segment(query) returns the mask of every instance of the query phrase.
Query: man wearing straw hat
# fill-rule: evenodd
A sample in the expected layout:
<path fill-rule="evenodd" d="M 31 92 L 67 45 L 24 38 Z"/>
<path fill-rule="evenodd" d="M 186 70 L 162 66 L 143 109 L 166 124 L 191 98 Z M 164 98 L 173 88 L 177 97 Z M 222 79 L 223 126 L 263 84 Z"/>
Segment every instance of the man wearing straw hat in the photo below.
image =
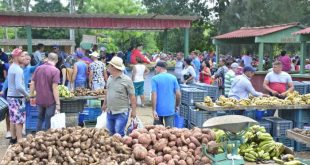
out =
<path fill-rule="evenodd" d="M 124 132 L 127 122 L 129 113 L 131 108 L 131 113 L 130 115 L 133 119 L 136 115 L 136 100 L 135 96 L 133 83 L 131 79 L 123 73 L 125 67 L 121 58 L 114 56 L 109 63 L 108 69 L 111 75 L 109 77 L 107 81 L 107 91 L 103 106 L 102 105 L 102 110 L 107 112 L 107 128 L 110 132 L 111 135 L 117 133 L 124 137 Z"/>

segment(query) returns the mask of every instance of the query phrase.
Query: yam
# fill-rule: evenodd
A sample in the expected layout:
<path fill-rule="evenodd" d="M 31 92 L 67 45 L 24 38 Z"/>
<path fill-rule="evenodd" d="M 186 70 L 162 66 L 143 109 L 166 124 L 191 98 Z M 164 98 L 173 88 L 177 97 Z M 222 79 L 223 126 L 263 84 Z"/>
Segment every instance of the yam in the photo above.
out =
<path fill-rule="evenodd" d="M 136 145 L 133 151 L 134 158 L 137 160 L 143 160 L 145 159 L 147 155 L 147 151 L 146 148 L 141 145 Z"/>

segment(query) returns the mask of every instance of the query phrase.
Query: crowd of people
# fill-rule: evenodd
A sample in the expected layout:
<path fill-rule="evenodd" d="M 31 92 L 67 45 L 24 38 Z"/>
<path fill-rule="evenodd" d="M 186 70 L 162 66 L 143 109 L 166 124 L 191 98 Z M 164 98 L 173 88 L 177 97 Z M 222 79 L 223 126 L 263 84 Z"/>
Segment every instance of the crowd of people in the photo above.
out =
<path fill-rule="evenodd" d="M 181 94 L 179 84 L 192 84 L 197 82 L 219 86 L 220 94 L 239 99 L 249 98 L 249 94 L 256 96 L 267 96 L 261 92 L 257 92 L 253 87 L 250 80 L 254 75 L 257 63 L 255 59 L 248 53 L 239 58 L 234 58 L 230 56 L 221 56 L 216 64 L 216 55 L 213 51 L 201 53 L 197 51 L 192 51 L 189 57 L 184 58 L 184 54 L 179 52 L 174 55 L 170 54 L 160 53 L 152 56 L 142 53 L 143 45 L 139 44 L 129 50 L 125 53 L 120 52 L 107 54 L 105 48 L 95 45 L 89 50 L 85 50 L 81 48 L 77 48 L 73 55 L 69 55 L 60 50 L 60 47 L 56 45 L 52 47 L 52 51 L 48 53 L 45 52 L 45 45 L 38 44 L 37 49 L 32 56 L 25 51 L 18 47 L 12 51 L 11 56 L 8 56 L 1 51 L 0 58 L 2 62 L 1 73 L 0 79 L 3 83 L 1 94 L 7 97 L 9 105 L 9 114 L 7 122 L 7 137 L 11 137 L 10 143 L 15 143 L 21 139 L 26 116 L 25 111 L 26 99 L 32 103 L 36 102 L 37 107 L 39 114 L 39 121 L 37 125 L 37 130 L 50 129 L 50 118 L 61 109 L 57 87 L 59 84 L 67 86 L 72 91 L 77 88 L 89 88 L 93 90 L 106 89 L 107 91 L 102 107 L 102 110 L 107 112 L 107 127 L 111 134 L 117 133 L 124 135 L 128 117 L 136 117 L 137 97 L 140 97 L 142 108 L 145 104 L 144 91 L 144 85 L 145 77 L 150 71 L 145 64 L 154 63 L 156 75 L 152 77 L 151 84 L 151 98 L 154 120 L 154 124 L 162 124 L 172 127 L 175 111 L 179 108 Z M 264 81 L 264 88 L 273 96 L 284 98 L 288 92 L 294 90 L 292 79 L 287 72 L 290 68 L 288 66 L 289 60 L 285 51 L 282 51 L 280 57 L 273 62 L 273 67 L 267 75 Z M 173 74 L 167 73 L 167 62 L 175 59 L 175 69 Z M 131 64 L 132 68 L 132 73 L 130 78 L 127 74 L 125 64 Z M 44 127 L 41 123 L 45 122 Z"/>

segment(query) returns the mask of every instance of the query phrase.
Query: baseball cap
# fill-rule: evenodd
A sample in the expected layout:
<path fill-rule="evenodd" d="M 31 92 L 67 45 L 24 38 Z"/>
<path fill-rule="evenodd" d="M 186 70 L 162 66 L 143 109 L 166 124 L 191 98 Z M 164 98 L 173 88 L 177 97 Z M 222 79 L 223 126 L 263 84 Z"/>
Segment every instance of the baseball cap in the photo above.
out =
<path fill-rule="evenodd" d="M 75 54 L 77 58 L 82 58 L 84 56 L 83 52 L 79 51 L 78 50 Z"/>
<path fill-rule="evenodd" d="M 59 48 L 59 45 L 53 45 L 52 48 Z"/>
<path fill-rule="evenodd" d="M 100 51 L 106 51 L 106 48 L 104 47 L 100 47 Z"/>
<path fill-rule="evenodd" d="M 243 72 L 247 72 L 247 71 L 251 72 L 255 72 L 256 70 L 256 69 L 250 66 L 245 66 L 243 70 Z"/>
<path fill-rule="evenodd" d="M 157 62 L 155 67 L 157 67 L 157 66 L 162 68 L 166 68 L 167 65 L 165 61 L 159 61 Z"/>
<path fill-rule="evenodd" d="M 231 68 L 238 68 L 239 67 L 238 63 L 232 63 L 231 66 Z"/>
<path fill-rule="evenodd" d="M 96 58 L 100 57 L 99 56 L 98 52 L 95 51 L 90 54 L 88 55 Z"/>
<path fill-rule="evenodd" d="M 16 57 L 20 55 L 21 55 L 22 51 L 23 50 L 19 48 L 16 48 L 12 51 L 11 55 L 12 53 L 12 57 Z"/>

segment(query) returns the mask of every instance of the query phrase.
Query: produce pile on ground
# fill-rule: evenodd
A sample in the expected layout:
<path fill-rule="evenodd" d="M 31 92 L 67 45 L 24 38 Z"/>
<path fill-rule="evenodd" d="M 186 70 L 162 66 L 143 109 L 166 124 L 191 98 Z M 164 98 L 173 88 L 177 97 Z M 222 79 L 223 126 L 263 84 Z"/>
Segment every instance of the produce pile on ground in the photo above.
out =
<path fill-rule="evenodd" d="M 303 105 L 310 104 L 310 94 L 301 95 L 296 91 L 289 93 L 285 99 L 280 99 L 276 97 L 271 96 L 269 97 L 251 97 L 248 99 L 244 99 L 238 100 L 234 98 L 228 98 L 224 96 L 220 96 L 216 102 L 212 102 L 212 99 L 208 96 L 204 98 L 204 105 L 207 106 L 212 107 L 216 104 L 218 106 L 228 107 L 243 106 L 259 106 L 278 105 Z"/>
<path fill-rule="evenodd" d="M 212 130 L 204 128 L 202 129 L 198 128 L 194 128 L 190 130 L 185 128 L 184 129 L 172 128 L 166 128 L 163 126 L 148 126 L 144 129 L 134 130 L 130 135 L 123 138 L 123 142 L 132 148 L 134 157 L 137 161 L 151 165 L 157 164 L 162 165 L 168 164 L 169 165 L 189 165 L 193 164 L 198 165 L 207 165 L 211 163 L 208 157 L 202 155 L 202 148 L 201 150 L 202 143 L 208 145 L 209 151 L 211 153 L 217 153 L 217 144 L 214 140 L 216 139 L 215 134 Z"/>
<path fill-rule="evenodd" d="M 293 131 L 297 133 L 305 136 L 310 137 L 310 130 L 306 130 L 298 128 L 294 128 Z"/>
<path fill-rule="evenodd" d="M 58 85 L 58 90 L 60 98 L 61 97 L 70 98 L 74 97 L 74 94 L 69 91 L 68 87 L 67 87 L 63 85 Z"/>
<path fill-rule="evenodd" d="M 105 91 L 104 89 L 100 89 L 93 91 L 87 88 L 78 88 L 74 91 L 74 95 L 77 96 L 100 96 L 105 95 Z"/>
<path fill-rule="evenodd" d="M 113 165 L 118 163 L 123 164 L 133 164 L 134 160 L 131 158 L 131 149 L 127 146 L 120 142 L 119 137 L 110 137 L 107 131 L 103 129 L 88 128 L 72 127 L 68 127 L 70 128 L 49 130 L 45 132 L 41 131 L 34 136 L 29 134 L 25 140 L 14 145 L 9 148 L 1 164 L 14 164 L 18 165 L 29 164 L 44 165 L 48 164 L 52 165 L 57 164 L 109 164 Z"/>

